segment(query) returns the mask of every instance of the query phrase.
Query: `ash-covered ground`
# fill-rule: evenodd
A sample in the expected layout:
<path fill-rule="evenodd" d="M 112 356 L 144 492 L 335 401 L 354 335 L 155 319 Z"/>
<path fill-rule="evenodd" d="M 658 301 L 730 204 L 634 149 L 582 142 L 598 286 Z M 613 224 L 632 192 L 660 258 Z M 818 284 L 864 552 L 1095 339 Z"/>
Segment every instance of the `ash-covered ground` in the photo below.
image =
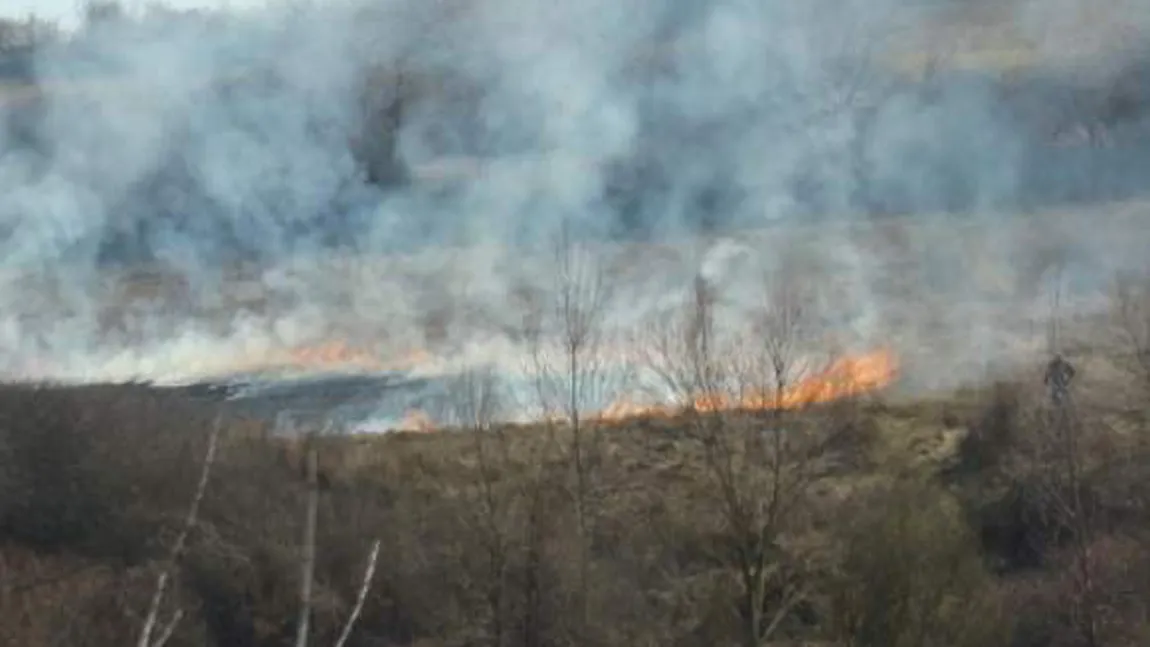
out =
<path fill-rule="evenodd" d="M 237 415 L 275 422 L 279 432 L 290 433 L 296 428 L 320 428 L 330 423 L 341 431 L 402 428 L 404 413 L 409 410 L 435 410 L 434 383 L 426 379 L 411 379 L 401 375 L 334 375 L 279 379 L 272 377 L 216 380 L 175 387 L 193 397 L 221 406 L 222 410 Z"/>

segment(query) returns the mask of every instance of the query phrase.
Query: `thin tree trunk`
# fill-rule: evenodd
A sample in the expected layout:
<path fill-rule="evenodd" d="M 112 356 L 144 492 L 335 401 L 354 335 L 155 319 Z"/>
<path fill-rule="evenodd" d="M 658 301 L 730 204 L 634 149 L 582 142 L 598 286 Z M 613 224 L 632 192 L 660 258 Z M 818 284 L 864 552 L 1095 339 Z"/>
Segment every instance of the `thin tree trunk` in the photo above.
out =
<path fill-rule="evenodd" d="M 302 550 L 301 568 L 300 606 L 296 642 L 296 647 L 306 647 L 308 642 L 315 559 L 316 528 L 318 509 L 318 469 L 316 448 L 311 447 L 307 455 L 307 472 L 308 498 Z"/>
<path fill-rule="evenodd" d="M 577 343 L 572 343 L 569 347 L 569 408 L 572 425 L 573 443 L 573 456 L 576 475 L 576 512 L 579 529 L 579 595 L 581 630 L 586 630 L 590 624 L 589 597 L 589 533 L 587 513 L 587 466 L 584 454 L 583 439 L 579 407 L 580 403 L 579 392 L 579 348 Z"/>
<path fill-rule="evenodd" d="M 169 640 L 183 614 L 182 610 L 177 610 L 156 640 L 152 640 L 163 598 L 173 573 L 185 551 L 187 540 L 198 521 L 199 509 L 207 487 L 215 460 L 219 435 L 221 431 L 222 421 L 217 418 L 212 429 L 194 496 L 168 561 L 158 577 L 156 585 L 138 641 L 138 647 L 160 647 Z"/>
<path fill-rule="evenodd" d="M 362 611 L 374 574 L 382 542 L 378 539 L 373 542 L 365 568 L 360 588 L 357 594 L 357 598 L 340 635 L 336 642 L 334 647 L 344 647 L 351 634 Z"/>
<path fill-rule="evenodd" d="M 541 520 L 541 501 L 538 486 L 532 496 L 531 507 L 528 522 L 527 553 L 525 567 L 525 578 L 524 591 L 525 603 L 523 629 L 523 647 L 538 647 L 540 643 L 541 605 L 539 574 L 541 563 L 542 540 L 540 524 Z"/>

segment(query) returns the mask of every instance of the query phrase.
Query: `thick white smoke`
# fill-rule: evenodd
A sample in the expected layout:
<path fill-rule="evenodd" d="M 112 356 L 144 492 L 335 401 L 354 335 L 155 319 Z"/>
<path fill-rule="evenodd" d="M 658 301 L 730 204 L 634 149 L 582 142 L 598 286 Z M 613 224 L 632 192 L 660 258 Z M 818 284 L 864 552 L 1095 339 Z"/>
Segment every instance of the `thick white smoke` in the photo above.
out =
<path fill-rule="evenodd" d="M 1006 224 L 1014 212 L 1049 207 L 1044 198 L 1073 193 L 1046 169 L 1044 136 L 1004 105 L 1002 76 L 994 69 L 914 81 L 915 56 L 940 53 L 943 68 L 964 43 L 939 29 L 960 14 L 909 0 L 716 0 L 585 0 L 580 2 L 359 0 L 280 6 L 234 14 L 140 18 L 95 25 L 38 54 L 36 72 L 43 96 L 3 99 L 0 152 L 0 228 L 3 232 L 0 339 L 11 377 L 179 380 L 251 369 L 288 348 L 339 338 L 368 346 L 384 357 L 422 348 L 489 359 L 514 345 L 522 287 L 547 287 L 555 268 L 548 251 L 560 229 L 601 246 L 638 233 L 682 246 L 679 263 L 659 264 L 652 247 L 613 247 L 618 260 L 649 268 L 620 271 L 609 319 L 629 326 L 686 288 L 699 267 L 734 294 L 753 294 L 759 273 L 716 252 L 692 252 L 704 230 L 740 239 L 741 258 L 767 264 L 799 247 L 825 273 L 827 316 L 865 342 L 902 337 L 927 347 L 945 337 L 950 355 L 987 353 L 999 313 L 987 307 L 987 281 L 1015 284 L 1040 245 Z M 1018 3 L 998 14 L 1043 56 L 1044 3 Z M 910 213 L 901 241 L 867 242 L 868 214 Z M 1079 75 L 1114 78 L 1140 53 L 1128 46 L 1094 67 L 1073 59 Z M 1074 230 L 1080 260 L 1115 265 L 1133 258 L 1107 254 L 1092 232 Z M 1057 162 L 1067 176 L 1104 176 L 1111 169 L 1094 158 Z M 958 252 L 961 226 L 928 214 L 943 210 L 961 211 L 975 232 Z M 1145 139 L 1124 160 L 1144 159 Z M 980 271 L 973 258 L 1002 269 Z M 123 277 L 142 268 L 157 276 Z M 1071 65 L 1058 59 L 1051 75 Z"/>

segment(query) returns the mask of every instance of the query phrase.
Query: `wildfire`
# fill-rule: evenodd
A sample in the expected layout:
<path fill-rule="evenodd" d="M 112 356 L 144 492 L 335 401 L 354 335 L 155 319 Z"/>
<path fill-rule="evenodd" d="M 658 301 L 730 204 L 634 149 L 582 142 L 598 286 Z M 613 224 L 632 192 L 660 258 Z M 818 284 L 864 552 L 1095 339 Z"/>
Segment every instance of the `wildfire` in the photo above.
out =
<path fill-rule="evenodd" d="M 297 348 L 290 351 L 289 363 L 296 367 L 318 368 L 349 367 L 380 371 L 399 370 L 406 370 L 431 361 L 432 357 L 426 350 L 418 349 L 387 360 L 381 357 L 378 353 L 364 349 L 356 348 L 344 341 L 334 341 L 318 345 Z"/>
<path fill-rule="evenodd" d="M 841 357 L 822 370 L 808 376 L 781 390 L 771 389 L 747 393 L 741 397 L 711 394 L 696 398 L 692 407 L 699 412 L 786 410 L 834 401 L 876 391 L 890 385 L 898 375 L 900 367 L 897 356 L 893 351 L 883 348 L 864 353 Z M 401 368 L 413 368 L 433 358 L 425 351 L 418 350 L 385 361 L 376 354 L 354 348 L 345 342 L 336 341 L 318 346 L 297 349 L 292 352 L 293 361 L 298 365 L 311 367 L 354 366 L 378 370 L 393 370 Z M 681 414 L 687 408 L 679 404 L 647 404 L 624 396 L 598 413 L 586 418 L 606 422 L 619 421 L 642 417 L 671 417 Z M 429 432 L 437 430 L 438 426 L 429 414 L 419 409 L 409 409 L 394 428 L 398 431 Z"/>
<path fill-rule="evenodd" d="M 864 354 L 840 358 L 824 370 L 806 378 L 780 393 L 771 392 L 754 394 L 740 403 L 736 407 L 751 410 L 776 409 L 792 409 L 852 397 L 880 389 L 892 383 L 897 375 L 899 367 L 896 356 L 890 350 L 882 349 Z M 699 409 L 732 408 L 732 404 L 723 402 L 717 407 L 710 403 L 696 403 Z"/>
<path fill-rule="evenodd" d="M 344 341 L 336 341 L 315 346 L 294 349 L 291 353 L 292 362 L 304 366 L 345 365 L 373 366 L 379 362 L 378 358 L 374 354 L 352 347 Z"/>
<path fill-rule="evenodd" d="M 404 418 L 400 421 L 396 427 L 396 431 L 417 432 L 431 432 L 436 430 L 436 425 L 429 415 L 425 412 L 419 409 L 410 409 L 405 413 Z"/>
<path fill-rule="evenodd" d="M 734 410 L 755 411 L 782 409 L 793 409 L 852 397 L 884 388 L 893 382 L 899 371 L 897 356 L 889 349 L 879 349 L 864 354 L 847 356 L 837 360 L 825 369 L 798 382 L 780 392 L 775 390 L 752 392 L 740 398 L 711 394 L 698 397 L 693 404 L 696 411 L 711 412 Z M 683 408 L 669 405 L 643 405 L 624 397 L 594 417 L 602 421 L 617 421 L 637 417 L 668 417 L 681 412 Z"/>

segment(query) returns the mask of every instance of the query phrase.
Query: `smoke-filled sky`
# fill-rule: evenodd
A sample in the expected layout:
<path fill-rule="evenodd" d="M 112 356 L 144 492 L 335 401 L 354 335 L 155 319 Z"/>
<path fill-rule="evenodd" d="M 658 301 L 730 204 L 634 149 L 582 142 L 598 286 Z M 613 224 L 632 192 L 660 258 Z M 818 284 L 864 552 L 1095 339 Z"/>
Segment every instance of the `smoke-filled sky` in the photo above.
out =
<path fill-rule="evenodd" d="M 1121 23 L 1123 36 L 1069 58 L 1050 43 L 1075 36 L 1071 2 L 1021 2 L 978 19 L 915 0 L 589 0 L 546 4 L 527 0 L 349 2 L 286 3 L 209 20 L 106 24 L 38 54 L 34 69 L 47 95 L 0 94 L 0 216 L 3 232 L 0 342 L 21 370 L 93 379 L 134 375 L 156 379 L 226 371 L 284 347 L 338 337 L 391 348 L 480 346 L 518 321 L 511 307 L 523 284 L 547 285 L 548 267 L 537 258 L 562 229 L 581 239 L 691 241 L 703 233 L 746 239 L 746 231 L 822 231 L 809 246 L 811 259 L 839 267 L 849 289 L 839 319 L 873 337 L 895 310 L 878 268 L 892 259 L 830 228 L 894 214 L 914 220 L 937 216 L 985 227 L 973 253 L 1013 261 L 1046 252 L 1019 236 L 985 234 L 1011 214 L 1047 209 L 1090 210 L 1103 202 L 1134 200 L 1145 187 L 1146 152 L 1144 10 L 1115 4 L 1100 30 Z M 630 322 L 688 283 L 700 256 L 688 249 L 682 272 L 640 271 L 611 317 Z M 954 235 L 934 231 L 909 246 L 922 282 L 969 297 L 980 289 L 947 269 Z M 163 268 L 162 285 L 112 285 L 116 271 Z M 762 234 L 744 255 L 772 262 L 793 244 Z M 1121 263 L 1082 233 L 1080 260 Z M 734 282 L 719 252 L 700 252 L 719 282 Z M 951 329 L 990 330 L 992 316 L 981 312 Z M 1110 147 L 1073 146 L 1082 131 Z M 929 59 L 942 71 L 923 81 Z"/>
<path fill-rule="evenodd" d="M 83 0 L 5 0 L 0 5 L 0 16 L 18 18 L 22 18 L 31 15 L 41 19 L 55 22 L 65 29 L 72 29 L 79 25 L 82 17 L 84 4 Z M 266 0 L 165 0 L 161 3 L 155 3 L 174 10 L 215 10 L 226 9 L 239 10 L 265 6 L 271 4 Z M 147 6 L 150 2 L 122 2 L 123 7 L 134 9 L 140 6 Z"/>

